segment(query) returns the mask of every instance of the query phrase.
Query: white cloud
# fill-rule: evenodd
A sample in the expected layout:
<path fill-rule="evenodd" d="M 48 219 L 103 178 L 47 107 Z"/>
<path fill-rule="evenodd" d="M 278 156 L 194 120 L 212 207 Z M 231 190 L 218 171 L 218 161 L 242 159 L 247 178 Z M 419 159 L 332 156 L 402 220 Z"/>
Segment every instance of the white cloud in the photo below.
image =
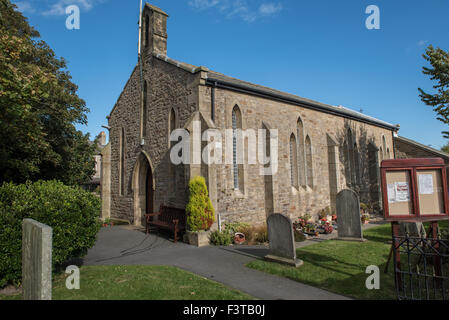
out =
<path fill-rule="evenodd" d="M 262 17 L 274 15 L 282 10 L 282 4 L 280 3 L 268 2 L 257 6 L 253 0 L 191 0 L 187 3 L 193 8 L 199 10 L 217 9 L 222 14 L 229 18 L 232 17 L 238 17 L 249 23 L 253 22 Z"/>
<path fill-rule="evenodd" d="M 220 3 L 220 0 L 190 0 L 188 4 L 192 7 L 199 10 L 205 10 L 215 6 Z"/>
<path fill-rule="evenodd" d="M 59 1 L 52 5 L 48 10 L 43 12 L 43 15 L 65 15 L 65 10 L 67 6 L 71 5 L 75 5 L 79 6 L 81 10 L 83 10 L 87 11 L 91 10 L 93 6 L 95 1 L 93 0 L 59 0 Z"/>
<path fill-rule="evenodd" d="M 15 2 L 13 3 L 17 5 L 19 11 L 23 13 L 34 13 L 35 11 L 35 10 L 31 4 L 30 2 L 26 1 L 18 1 L 20 2 Z"/>
<path fill-rule="evenodd" d="M 421 40 L 417 42 L 417 46 L 422 47 L 426 46 L 428 42 L 427 40 Z"/>
<path fill-rule="evenodd" d="M 272 15 L 277 13 L 281 11 L 282 9 L 282 4 L 280 3 L 274 4 L 276 3 L 264 3 L 266 4 L 262 4 L 259 8 L 259 13 L 263 15 Z"/>

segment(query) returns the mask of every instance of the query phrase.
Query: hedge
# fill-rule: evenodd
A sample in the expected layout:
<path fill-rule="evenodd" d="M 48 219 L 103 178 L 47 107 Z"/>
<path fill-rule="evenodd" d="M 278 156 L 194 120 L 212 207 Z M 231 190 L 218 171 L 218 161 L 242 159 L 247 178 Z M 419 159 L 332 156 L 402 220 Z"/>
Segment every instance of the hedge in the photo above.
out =
<path fill-rule="evenodd" d="M 81 257 L 94 245 L 100 226 L 99 216 L 101 204 L 100 200 L 97 196 L 78 187 L 69 187 L 58 181 L 37 181 L 39 182 L 16 185 L 12 183 L 4 183 L 0 188 L 0 288 L 10 284 L 18 286 L 21 282 L 21 257 L 22 219 L 31 218 L 53 228 L 53 245 L 52 260 L 54 269 L 60 266 L 69 259 Z"/>

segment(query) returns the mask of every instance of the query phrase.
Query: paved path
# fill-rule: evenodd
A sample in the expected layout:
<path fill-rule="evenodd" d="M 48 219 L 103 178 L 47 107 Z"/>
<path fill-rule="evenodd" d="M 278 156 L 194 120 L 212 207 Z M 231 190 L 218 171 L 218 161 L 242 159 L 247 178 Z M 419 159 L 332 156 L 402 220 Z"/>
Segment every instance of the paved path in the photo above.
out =
<path fill-rule="evenodd" d="M 128 227 L 101 228 L 96 245 L 90 250 L 84 260 L 84 265 L 170 265 L 189 271 L 247 293 L 257 298 L 265 300 L 338 300 L 349 299 L 342 296 L 288 279 L 245 267 L 244 265 L 258 257 L 263 257 L 269 250 L 264 247 L 245 247 L 236 249 L 210 246 L 198 248 L 181 243 L 176 244 L 164 238 L 152 234 L 148 235 Z"/>

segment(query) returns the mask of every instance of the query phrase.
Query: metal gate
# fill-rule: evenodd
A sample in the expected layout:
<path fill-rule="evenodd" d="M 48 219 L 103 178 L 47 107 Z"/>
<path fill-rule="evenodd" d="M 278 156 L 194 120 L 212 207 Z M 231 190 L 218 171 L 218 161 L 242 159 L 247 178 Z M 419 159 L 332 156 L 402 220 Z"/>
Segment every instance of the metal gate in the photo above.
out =
<path fill-rule="evenodd" d="M 393 250 L 396 292 L 399 300 L 449 300 L 449 240 L 440 238 L 437 225 L 435 230 L 430 229 L 428 234 L 433 237 L 427 237 L 424 231 L 421 237 L 412 237 L 406 232 L 404 236 L 400 236 L 393 234 Z"/>

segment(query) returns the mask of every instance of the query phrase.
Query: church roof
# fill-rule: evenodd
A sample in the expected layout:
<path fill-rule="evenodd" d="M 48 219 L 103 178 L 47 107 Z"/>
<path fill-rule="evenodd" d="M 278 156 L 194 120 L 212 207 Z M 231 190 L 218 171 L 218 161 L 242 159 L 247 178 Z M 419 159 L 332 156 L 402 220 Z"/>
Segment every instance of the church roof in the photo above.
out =
<path fill-rule="evenodd" d="M 449 161 L 449 154 L 426 145 L 420 143 L 411 139 L 400 136 L 394 138 L 397 142 L 401 142 L 407 144 L 424 151 L 432 154 L 438 157 L 440 157 L 446 160 L 447 161 Z"/>
<path fill-rule="evenodd" d="M 145 6 L 148 7 L 154 11 L 158 12 L 168 17 L 168 14 L 161 9 L 160 8 L 148 3 L 145 3 Z"/>
<path fill-rule="evenodd" d="M 335 106 L 326 104 L 291 94 L 267 87 L 237 79 L 208 69 L 208 68 L 201 66 L 200 67 L 178 61 L 159 54 L 154 54 L 155 57 L 166 62 L 176 66 L 190 73 L 196 73 L 200 71 L 207 71 L 207 84 L 219 88 L 227 89 L 270 99 L 303 107 L 344 117 L 349 119 L 371 124 L 391 130 L 398 131 L 398 127 L 389 123 L 342 106 Z"/>

